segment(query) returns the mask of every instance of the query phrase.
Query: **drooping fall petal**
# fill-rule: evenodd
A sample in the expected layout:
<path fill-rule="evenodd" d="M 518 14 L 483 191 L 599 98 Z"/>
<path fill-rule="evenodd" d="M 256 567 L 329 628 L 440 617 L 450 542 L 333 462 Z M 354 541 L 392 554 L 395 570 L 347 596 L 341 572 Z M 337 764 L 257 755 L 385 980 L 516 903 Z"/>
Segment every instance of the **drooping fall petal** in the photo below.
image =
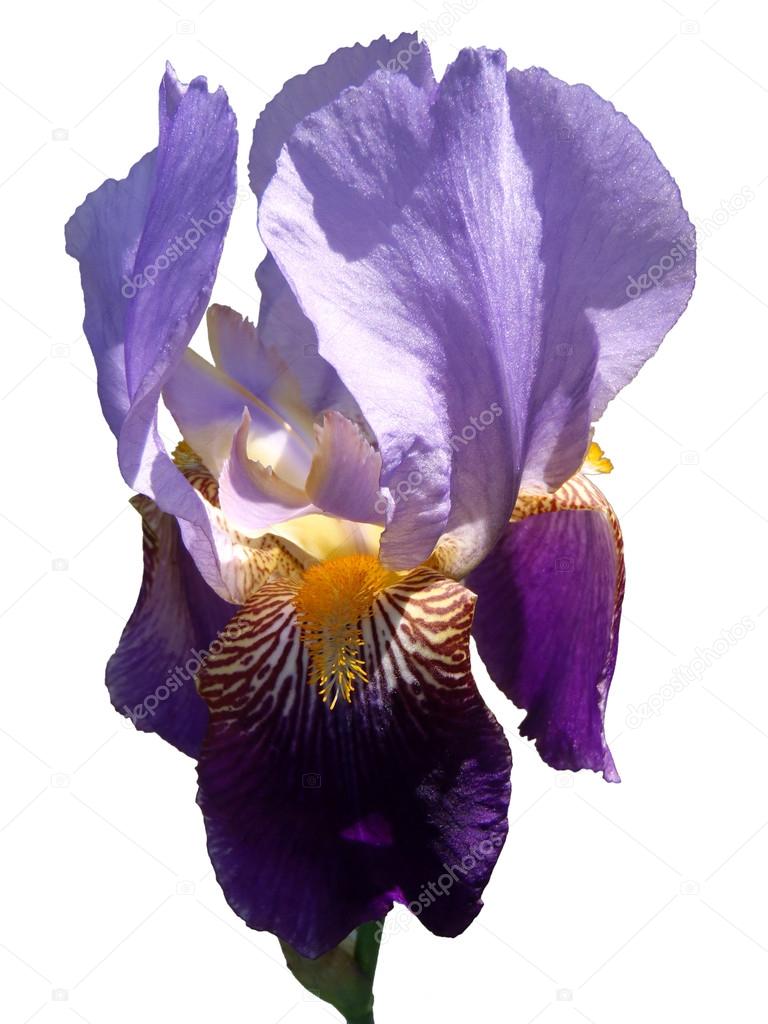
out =
<path fill-rule="evenodd" d="M 468 640 L 474 599 L 462 586 L 422 569 L 382 593 L 361 630 L 368 681 L 331 711 L 308 681 L 307 655 L 296 616 L 296 588 L 279 582 L 266 584 L 233 620 L 238 639 L 208 661 L 198 683 L 211 712 L 210 725 L 199 764 L 199 800 L 207 826 L 209 851 L 220 883 L 231 906 L 251 927 L 272 931 L 305 956 L 318 956 L 339 943 L 355 926 L 385 914 L 395 900 L 407 904 L 435 934 L 455 935 L 464 929 L 479 911 L 482 892 L 506 836 L 510 759 L 504 735 L 479 696 L 469 673 Z"/>
<path fill-rule="evenodd" d="M 161 511 L 150 499 L 140 496 L 132 500 L 143 519 L 144 573 L 138 601 L 106 670 L 106 681 L 113 705 L 142 731 L 156 732 L 183 752 L 193 756 L 198 754 L 207 728 L 208 710 L 195 688 L 195 677 L 212 642 L 232 617 L 236 607 L 217 596 L 205 583 L 183 545 L 175 518 Z"/>
<path fill-rule="evenodd" d="M 465 582 L 478 596 L 473 632 L 480 654 L 493 680 L 517 706 L 529 712 L 521 725 L 521 734 L 534 740 L 542 759 L 555 768 L 577 770 L 585 768 L 602 773 L 607 781 L 620 780 L 605 739 L 604 720 L 607 697 L 615 663 L 624 579 L 621 535 L 616 518 L 606 499 L 588 479 L 579 475 L 553 495 L 521 495 L 513 517 L 497 545 Z"/>

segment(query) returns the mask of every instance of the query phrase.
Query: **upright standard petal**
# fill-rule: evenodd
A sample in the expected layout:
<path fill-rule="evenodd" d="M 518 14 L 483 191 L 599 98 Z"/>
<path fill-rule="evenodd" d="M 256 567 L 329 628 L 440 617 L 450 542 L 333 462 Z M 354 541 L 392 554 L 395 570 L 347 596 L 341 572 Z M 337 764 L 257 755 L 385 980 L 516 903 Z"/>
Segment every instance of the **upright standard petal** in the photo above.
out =
<path fill-rule="evenodd" d="M 183 353 L 201 317 L 211 291 L 235 195 L 236 126 L 234 116 L 222 89 L 210 94 L 202 77 L 183 86 L 169 68 L 161 86 L 159 145 L 120 182 L 108 181 L 86 199 L 66 227 L 67 251 L 79 261 L 86 305 L 85 330 L 96 361 L 100 393 L 106 416 L 118 439 L 118 453 L 122 474 L 131 487 L 154 498 L 162 509 L 179 517 L 185 542 L 208 579 L 220 577 L 217 548 L 203 505 L 172 463 L 157 430 L 157 405 L 161 389 Z"/>
<path fill-rule="evenodd" d="M 402 33 L 392 41 L 383 35 L 366 46 L 358 44 L 336 50 L 325 63 L 289 80 L 265 108 L 256 123 L 249 161 L 250 185 L 259 200 L 275 172 L 280 152 L 300 121 L 334 100 L 348 87 L 360 85 L 374 73 L 385 68 L 401 72 L 419 84 L 432 81 L 432 70 L 427 49 L 414 33 Z"/>
<path fill-rule="evenodd" d="M 301 120 L 333 100 L 346 88 L 359 85 L 375 72 L 387 67 L 398 70 L 419 83 L 431 79 L 432 73 L 427 49 L 414 33 L 403 33 L 392 41 L 383 36 L 366 46 L 358 44 L 337 50 L 325 63 L 291 79 L 267 105 L 256 123 L 249 162 L 250 184 L 259 201 L 274 172 L 281 149 Z M 262 295 L 258 325 L 261 341 L 279 350 L 300 381 L 305 402 L 318 414 L 334 408 L 353 420 L 362 420 L 359 408 L 331 365 L 318 355 L 316 334 L 312 325 L 302 311 L 273 258 L 268 254 L 255 275 Z"/>
<path fill-rule="evenodd" d="M 139 730 L 157 733 L 180 750 L 192 756 L 198 755 L 207 727 L 208 709 L 196 691 L 195 677 L 212 643 L 230 620 L 235 609 L 212 591 L 201 577 L 183 544 L 175 518 L 160 511 L 150 499 L 140 496 L 131 500 L 143 519 L 144 574 L 138 601 L 121 637 L 119 646 L 107 665 L 106 683 L 114 707 L 129 718 Z"/>
<path fill-rule="evenodd" d="M 542 224 L 539 258 L 544 270 L 541 298 L 545 314 L 535 399 L 531 411 L 523 486 L 542 483 L 554 489 L 577 472 L 583 458 L 590 425 L 653 354 L 686 307 L 695 280 L 695 232 L 682 205 L 679 189 L 648 142 L 627 117 L 585 85 L 570 86 L 538 68 L 509 72 L 506 90 L 517 142 L 531 173 Z"/>
<path fill-rule="evenodd" d="M 127 177 L 121 181 L 109 180 L 88 196 L 65 226 L 66 252 L 79 261 L 85 308 L 84 329 L 96 364 L 98 393 L 105 419 L 118 438 L 130 405 L 126 375 L 125 350 L 125 318 L 128 302 L 123 290 L 132 295 L 135 287 L 128 276 L 132 269 L 132 258 L 141 236 L 153 190 L 157 154 L 156 150 L 147 154 L 132 167 Z"/>
<path fill-rule="evenodd" d="M 256 280 L 261 296 L 257 328 L 259 338 L 263 344 L 278 354 L 298 382 L 302 403 L 316 415 L 333 409 L 362 424 L 364 419 L 357 403 L 330 363 L 319 354 L 317 338 L 313 325 L 302 311 L 292 291 L 272 257 L 268 254 L 256 270 Z"/>
<path fill-rule="evenodd" d="M 478 596 L 473 632 L 480 654 L 493 680 L 515 704 L 529 712 L 521 725 L 521 734 L 534 740 L 541 757 L 554 768 L 576 770 L 586 768 L 602 773 L 607 781 L 620 781 L 604 733 L 605 706 L 615 663 L 624 579 L 623 548 L 617 519 L 604 496 L 586 477 L 577 476 L 552 495 L 522 494 L 506 531 L 489 556 L 465 580 Z"/>
<path fill-rule="evenodd" d="M 588 445 L 591 420 L 626 379 L 616 369 L 620 350 L 635 368 L 648 356 L 685 306 L 693 282 L 693 255 L 686 251 L 651 290 L 636 299 L 625 276 L 626 268 L 661 258 L 690 228 L 675 185 L 637 129 L 586 87 L 569 87 L 540 72 L 507 75 L 503 53 L 463 51 L 438 86 L 382 70 L 302 121 L 286 145 L 259 212 L 262 236 L 318 333 L 320 349 L 354 393 L 382 448 L 384 485 L 394 494 L 394 509 L 382 542 L 382 555 L 394 566 L 409 566 L 428 556 L 440 535 L 449 533 L 464 556 L 464 572 L 476 566 L 506 526 L 522 478 L 552 490 L 578 470 Z"/>
<path fill-rule="evenodd" d="M 272 931 L 304 955 L 314 958 L 336 945 L 358 925 L 384 915 L 395 901 L 406 903 L 435 934 L 454 935 L 463 930 L 479 911 L 481 895 L 505 838 L 511 756 L 503 733 L 479 697 L 469 672 L 468 638 L 474 599 L 462 586 L 422 569 L 384 591 L 359 629 L 368 680 L 333 710 L 307 682 L 309 665 L 297 618 L 297 589 L 280 582 L 268 583 L 233 619 L 239 638 L 207 661 L 198 684 L 211 712 L 210 725 L 199 764 L 199 801 L 205 818 L 210 856 L 228 902 L 250 927 Z"/>

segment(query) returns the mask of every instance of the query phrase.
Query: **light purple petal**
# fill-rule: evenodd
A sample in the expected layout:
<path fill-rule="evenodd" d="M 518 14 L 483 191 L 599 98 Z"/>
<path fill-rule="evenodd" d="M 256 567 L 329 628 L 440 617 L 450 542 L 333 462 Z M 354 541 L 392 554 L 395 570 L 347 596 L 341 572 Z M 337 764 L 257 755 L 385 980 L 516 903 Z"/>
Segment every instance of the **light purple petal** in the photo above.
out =
<path fill-rule="evenodd" d="M 507 90 L 517 143 L 531 172 L 542 224 L 539 258 L 545 272 L 542 290 L 544 312 L 535 398 L 531 408 L 524 480 L 555 488 L 578 470 L 584 455 L 590 425 L 602 414 L 608 402 L 630 381 L 655 350 L 686 307 L 695 279 L 694 230 L 682 205 L 678 187 L 645 138 L 626 117 L 585 85 L 569 86 L 540 69 L 509 72 Z M 646 277 L 645 288 L 636 287 L 632 281 Z"/>
<path fill-rule="evenodd" d="M 258 334 L 262 344 L 276 353 L 298 382 L 302 403 L 316 415 L 332 409 L 340 411 L 348 418 L 363 424 L 363 417 L 357 403 L 332 366 L 319 355 L 317 338 L 314 328 L 299 306 L 294 295 L 272 257 L 268 254 L 256 270 L 256 281 L 261 294 L 258 322 Z"/>
<path fill-rule="evenodd" d="M 239 528 L 253 531 L 266 530 L 275 525 L 296 517 L 317 511 L 307 497 L 303 490 L 284 481 L 272 468 L 249 458 L 247 445 L 251 426 L 250 416 L 247 409 L 243 413 L 241 423 L 232 440 L 230 453 L 223 467 L 219 482 L 219 495 L 222 510 L 230 522 Z"/>
<path fill-rule="evenodd" d="M 274 173 L 282 147 L 292 134 L 297 124 L 308 115 L 330 103 L 346 88 L 359 85 L 382 68 L 390 67 L 419 83 L 431 81 L 432 73 L 428 50 L 415 33 L 403 33 L 391 41 L 383 35 L 366 46 L 358 44 L 336 50 L 325 63 L 289 80 L 268 104 L 256 122 L 249 162 L 250 185 L 259 200 Z"/>
<path fill-rule="evenodd" d="M 347 87 L 360 84 L 372 74 L 384 67 L 397 67 L 402 74 L 420 82 L 432 79 L 428 50 L 414 33 L 403 33 L 391 42 L 384 35 L 367 46 L 357 45 L 337 50 L 325 63 L 291 79 L 267 105 L 255 126 L 249 164 L 251 186 L 259 201 L 274 172 L 280 151 L 300 121 L 332 100 Z M 317 354 L 317 338 L 311 322 L 306 318 L 272 257 L 268 255 L 257 270 L 256 279 L 262 295 L 258 324 L 261 341 L 280 352 L 300 381 L 305 402 L 316 414 L 335 408 L 350 419 L 362 422 L 360 410 L 334 369 Z"/>
<path fill-rule="evenodd" d="M 154 182 L 157 150 L 147 154 L 133 166 L 127 177 L 122 181 L 108 180 L 85 200 L 65 226 L 66 251 L 80 262 L 81 278 L 85 307 L 84 330 L 96 362 L 98 390 L 104 416 L 114 433 L 118 436 L 129 407 L 124 348 L 125 334 L 124 325 L 128 300 L 121 294 L 145 221 Z"/>
<path fill-rule="evenodd" d="M 317 450 L 306 484 L 306 494 L 316 506 L 327 514 L 351 521 L 382 524 L 390 501 L 380 490 L 381 455 L 371 445 L 359 427 L 338 412 L 333 411 L 326 414 L 322 423 L 316 427 Z"/>
<path fill-rule="evenodd" d="M 553 487 L 577 470 L 588 446 L 591 416 L 601 408 L 600 381 L 622 382 L 615 373 L 597 377 L 602 334 L 607 332 L 606 353 L 640 348 L 642 361 L 682 310 L 693 282 L 690 256 L 658 286 L 663 298 L 632 302 L 611 274 L 606 289 L 603 250 L 642 262 L 661 251 L 688 225 L 676 188 L 638 132 L 588 89 L 558 84 L 581 114 L 570 113 L 571 147 L 556 147 L 558 118 L 530 120 L 515 77 L 507 79 L 503 53 L 464 50 L 436 89 L 383 70 L 303 121 L 287 144 L 261 207 L 260 224 L 265 241 L 317 331 L 321 354 L 332 362 L 357 399 L 381 446 L 383 482 L 396 497 L 394 513 L 383 538 L 382 555 L 395 567 L 425 559 L 442 533 L 451 532 L 467 555 L 464 571 L 476 564 L 505 527 L 525 468 Z M 546 108 L 549 76 L 534 78 Z"/>
<path fill-rule="evenodd" d="M 170 460 L 156 427 L 157 405 L 162 386 L 183 353 L 203 313 L 213 283 L 235 193 L 236 128 L 234 116 L 222 89 L 210 94 L 202 77 L 182 86 L 169 67 L 161 85 L 159 145 L 122 182 L 108 181 L 85 200 L 66 226 L 67 251 L 79 260 L 86 304 L 85 330 L 96 361 L 100 393 L 108 422 L 117 435 L 120 467 L 128 485 L 154 498 L 163 510 L 179 517 L 184 540 L 207 579 L 220 580 L 219 558 L 207 515 L 199 499 Z"/>
<path fill-rule="evenodd" d="M 478 596 L 473 632 L 480 654 L 493 680 L 515 704 L 529 712 L 521 725 L 521 734 L 534 740 L 541 757 L 554 768 L 576 770 L 585 768 L 602 773 L 607 781 L 620 781 L 603 732 L 606 701 L 615 665 L 624 576 L 621 536 L 610 506 L 594 485 L 581 476 L 552 496 L 522 496 L 518 504 L 520 519 L 513 520 L 487 558 L 467 578 L 466 583 Z"/>
<path fill-rule="evenodd" d="M 133 263 L 134 273 L 147 282 L 129 302 L 125 319 L 125 348 L 129 392 L 133 400 L 158 389 L 158 384 L 184 351 L 207 306 L 236 194 L 235 160 L 237 147 L 235 119 L 223 89 L 210 94 L 202 77 L 181 88 L 169 70 L 164 80 L 161 101 L 160 136 L 152 195 Z M 166 88 L 173 89 L 176 100 L 168 102 Z"/>
<path fill-rule="evenodd" d="M 241 425 L 244 407 L 249 412 L 248 431 L 249 440 L 260 449 L 259 457 L 265 464 L 270 465 L 293 484 L 303 484 L 310 467 L 314 445 L 297 432 L 276 412 L 220 370 L 209 363 L 192 350 L 187 350 L 162 392 L 165 401 L 186 441 L 197 453 L 214 476 L 218 476 L 230 452 L 233 436 Z"/>

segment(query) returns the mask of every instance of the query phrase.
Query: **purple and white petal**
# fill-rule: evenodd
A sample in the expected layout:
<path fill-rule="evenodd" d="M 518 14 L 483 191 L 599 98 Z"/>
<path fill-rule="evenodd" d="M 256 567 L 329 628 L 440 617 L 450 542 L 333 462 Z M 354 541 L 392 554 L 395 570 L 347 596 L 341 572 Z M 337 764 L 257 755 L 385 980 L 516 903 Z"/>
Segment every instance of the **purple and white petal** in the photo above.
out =
<path fill-rule="evenodd" d="M 210 349 L 216 367 L 239 385 L 249 391 L 291 425 L 304 439 L 310 447 L 314 447 L 314 427 L 315 407 L 307 402 L 301 375 L 285 356 L 293 353 L 294 338 L 289 337 L 276 344 L 267 344 L 264 333 L 229 307 L 214 305 L 206 312 Z"/>
<path fill-rule="evenodd" d="M 267 530 L 271 527 L 297 517 L 318 511 L 312 504 L 304 490 L 289 483 L 279 476 L 271 464 L 266 466 L 261 462 L 252 460 L 248 453 L 248 441 L 252 426 L 250 415 L 247 409 L 243 413 L 241 423 L 232 440 L 230 453 L 223 467 L 219 481 L 219 496 L 222 510 L 228 520 L 241 529 L 253 531 Z"/>
<path fill-rule="evenodd" d="M 238 382 L 191 350 L 187 350 L 164 389 L 163 397 L 185 440 L 197 453 L 214 476 L 218 476 L 230 454 L 234 436 L 242 426 L 245 409 L 248 415 L 247 444 L 250 455 L 271 466 L 294 485 L 303 484 L 311 465 L 314 443 L 310 442 L 277 412 Z"/>
<path fill-rule="evenodd" d="M 510 755 L 503 733 L 479 697 L 469 672 L 468 638 L 474 600 L 462 586 L 422 570 L 382 594 L 363 630 L 369 681 L 331 712 L 307 680 L 307 660 L 296 621 L 295 590 L 278 581 L 265 585 L 232 622 L 239 639 L 206 663 L 199 686 L 211 712 L 210 725 L 199 764 L 199 801 L 204 815 L 212 863 L 229 904 L 250 927 L 272 931 L 305 956 L 316 957 L 336 945 L 358 925 L 386 914 L 395 901 L 409 905 L 427 928 L 439 935 L 456 935 L 468 926 L 481 907 L 480 897 L 506 837 Z"/>

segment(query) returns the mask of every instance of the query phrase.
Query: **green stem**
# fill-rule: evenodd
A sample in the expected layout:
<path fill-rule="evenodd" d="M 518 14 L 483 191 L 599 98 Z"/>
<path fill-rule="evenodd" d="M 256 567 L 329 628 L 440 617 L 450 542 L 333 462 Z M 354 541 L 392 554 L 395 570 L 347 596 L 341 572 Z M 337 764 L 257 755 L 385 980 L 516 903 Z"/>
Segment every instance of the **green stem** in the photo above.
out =
<path fill-rule="evenodd" d="M 375 1024 L 373 1012 L 373 983 L 380 946 L 383 923 L 383 919 L 360 925 L 345 941 L 315 959 L 306 958 L 281 939 L 281 946 L 289 969 L 300 984 L 312 994 L 334 1006 L 344 1017 L 348 1024 Z"/>

